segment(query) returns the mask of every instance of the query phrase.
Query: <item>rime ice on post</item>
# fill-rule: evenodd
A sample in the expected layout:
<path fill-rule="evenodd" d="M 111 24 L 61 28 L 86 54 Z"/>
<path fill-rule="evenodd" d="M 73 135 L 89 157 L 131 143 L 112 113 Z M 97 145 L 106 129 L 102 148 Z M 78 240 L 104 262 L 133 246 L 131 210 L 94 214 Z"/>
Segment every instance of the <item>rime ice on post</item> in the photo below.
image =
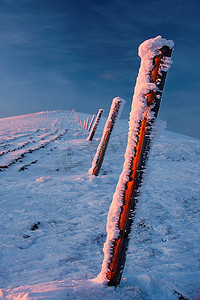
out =
<path fill-rule="evenodd" d="M 106 125 L 105 123 L 104 129 L 101 140 L 98 147 L 92 163 L 92 167 L 89 169 L 89 173 L 93 175 L 98 176 L 101 167 L 110 137 L 116 120 L 118 114 L 120 116 L 122 110 L 125 103 L 125 101 L 119 97 L 115 97 L 113 100 L 107 120 Z"/>
<path fill-rule="evenodd" d="M 129 235 L 134 216 L 134 211 L 136 206 L 139 189 L 142 183 L 142 178 L 150 147 L 151 141 L 151 134 L 154 122 L 157 116 L 162 94 L 167 72 L 171 64 L 171 55 L 174 43 L 159 36 L 155 38 L 147 40 L 139 46 L 139 55 L 141 58 L 141 64 L 135 88 L 129 122 L 129 128 L 128 141 L 123 169 L 118 182 L 109 211 L 107 222 L 107 239 L 104 245 L 104 260 L 102 265 L 102 269 L 95 281 L 100 282 L 107 282 L 108 285 L 118 285 L 120 282 L 126 258 L 126 252 L 128 247 Z"/>
<path fill-rule="evenodd" d="M 79 118 L 76 112 L 75 113 L 75 109 L 72 109 L 72 111 L 77 122 L 79 123 Z"/>
<path fill-rule="evenodd" d="M 83 129 L 86 129 L 86 120 L 84 120 L 83 127 Z"/>
<path fill-rule="evenodd" d="M 89 120 L 89 116 L 88 115 L 86 122 L 85 129 L 89 128 L 88 127 Z"/>
<path fill-rule="evenodd" d="M 89 132 L 91 128 L 94 121 L 95 115 L 94 113 L 91 120 L 91 121 L 88 128 L 88 130 Z"/>
<path fill-rule="evenodd" d="M 93 138 L 95 133 L 100 119 L 103 113 L 103 109 L 99 109 L 98 113 L 92 128 L 90 132 L 88 138 L 87 136 L 87 140 L 92 141 Z"/>

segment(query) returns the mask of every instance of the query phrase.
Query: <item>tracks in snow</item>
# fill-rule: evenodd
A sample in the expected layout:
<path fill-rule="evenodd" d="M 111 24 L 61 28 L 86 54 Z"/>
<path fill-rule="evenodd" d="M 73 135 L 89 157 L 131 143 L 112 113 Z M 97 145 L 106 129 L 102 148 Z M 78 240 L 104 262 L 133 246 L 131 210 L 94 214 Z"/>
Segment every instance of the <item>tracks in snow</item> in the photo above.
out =
<path fill-rule="evenodd" d="M 22 161 L 24 157 L 28 154 L 32 153 L 46 147 L 50 143 L 59 139 L 68 132 L 66 131 L 68 130 L 60 130 L 60 131 L 57 129 L 52 132 L 48 131 L 42 134 L 40 134 L 36 136 L 29 136 L 30 141 L 26 141 L 26 140 L 20 143 L 18 143 L 18 146 L 14 146 L 13 148 L 7 149 L 0 152 L 0 156 L 3 156 L 3 159 L 1 159 L 0 166 L 0 172 L 4 171 L 14 164 L 19 161 Z M 19 171 L 23 171 L 33 164 L 34 164 L 38 161 L 36 159 L 29 164 L 22 166 L 19 170 Z M 8 141 L 7 146 L 11 144 L 9 140 Z M 15 139 L 11 137 L 12 142 Z"/>

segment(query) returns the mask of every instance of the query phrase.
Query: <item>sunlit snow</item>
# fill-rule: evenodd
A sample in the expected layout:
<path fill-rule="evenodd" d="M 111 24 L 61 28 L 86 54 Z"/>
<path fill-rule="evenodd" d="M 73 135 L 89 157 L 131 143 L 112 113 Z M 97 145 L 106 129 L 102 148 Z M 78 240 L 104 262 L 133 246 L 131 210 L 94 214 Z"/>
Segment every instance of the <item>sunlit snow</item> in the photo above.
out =
<path fill-rule="evenodd" d="M 106 223 L 109 207 L 123 166 L 125 149 L 127 144 L 128 120 L 119 120 L 110 140 L 99 177 L 89 175 L 89 170 L 107 118 L 102 117 L 93 142 L 87 141 L 88 131 L 79 127 L 71 111 L 54 111 L 0 119 L 0 174 L 1 178 L 0 195 L 0 229 L 1 233 L 0 246 L 0 299 L 153 299 L 177 299 L 182 295 L 187 298 L 194 298 L 200 291 L 200 264 L 200 226 L 199 166 L 200 140 L 164 131 L 154 144 L 148 164 L 148 176 L 143 187 L 143 192 L 139 200 L 121 285 L 116 289 L 90 281 L 100 273 L 103 258 L 103 247 L 106 237 Z M 78 113 L 79 118 L 85 121 L 89 115 Z"/>

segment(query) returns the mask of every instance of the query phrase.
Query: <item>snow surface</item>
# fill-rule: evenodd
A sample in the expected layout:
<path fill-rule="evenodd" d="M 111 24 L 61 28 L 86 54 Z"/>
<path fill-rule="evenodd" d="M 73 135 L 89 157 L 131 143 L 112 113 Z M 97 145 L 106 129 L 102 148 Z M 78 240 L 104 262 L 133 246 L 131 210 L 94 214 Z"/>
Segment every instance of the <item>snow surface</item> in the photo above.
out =
<path fill-rule="evenodd" d="M 87 141 L 88 131 L 79 127 L 72 112 L 54 111 L 0 119 L 0 151 L 6 152 L 0 156 L 0 165 L 4 167 L 7 162 L 15 161 L 7 168 L 1 168 L 0 205 L 0 299 L 146 299 L 179 299 L 178 293 L 192 299 L 200 293 L 200 226 L 199 164 L 200 140 L 164 131 L 153 147 L 148 165 L 150 173 L 138 205 L 136 219 L 134 224 L 122 281 L 118 288 L 108 287 L 91 281 L 100 271 L 103 258 L 103 247 L 106 237 L 106 221 L 109 208 L 123 165 L 127 141 L 128 121 L 119 119 L 111 137 L 99 177 L 89 176 L 88 171 L 100 140 L 106 118 L 102 117 L 93 141 Z M 44 147 L 40 147 L 42 138 L 48 134 Z M 79 113 L 80 119 L 86 119 L 88 115 Z M 27 153 L 24 156 L 16 152 L 22 150 Z M 25 145 L 21 150 L 13 150 Z M 31 151 L 27 152 L 27 146 Z"/>

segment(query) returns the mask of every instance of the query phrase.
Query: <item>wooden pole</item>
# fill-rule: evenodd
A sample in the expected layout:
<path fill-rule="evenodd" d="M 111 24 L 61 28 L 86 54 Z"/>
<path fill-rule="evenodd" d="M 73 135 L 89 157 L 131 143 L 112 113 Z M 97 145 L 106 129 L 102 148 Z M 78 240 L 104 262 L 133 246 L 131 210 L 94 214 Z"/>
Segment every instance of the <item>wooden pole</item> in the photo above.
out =
<path fill-rule="evenodd" d="M 79 118 L 76 112 L 75 113 L 75 109 L 72 109 L 72 111 L 74 115 L 74 117 L 75 117 L 77 122 L 79 123 Z"/>
<path fill-rule="evenodd" d="M 86 129 L 86 120 L 84 120 L 83 127 L 83 129 Z"/>
<path fill-rule="evenodd" d="M 92 141 L 93 138 L 97 128 L 98 124 L 103 113 L 103 109 L 99 109 L 99 110 L 94 123 L 92 128 L 87 139 L 87 140 Z"/>
<path fill-rule="evenodd" d="M 86 129 L 87 131 L 89 121 L 89 117 L 88 115 L 86 122 L 85 130 Z"/>
<path fill-rule="evenodd" d="M 126 252 L 128 248 L 129 236 L 131 229 L 131 225 L 134 219 L 135 211 L 139 190 L 142 184 L 143 173 L 147 160 L 151 142 L 151 135 L 152 127 L 157 116 L 167 72 L 167 69 L 164 65 L 167 60 L 167 57 L 171 57 L 173 46 L 164 46 L 160 49 L 156 49 L 159 54 L 153 58 L 151 71 L 149 75 L 150 77 L 149 83 L 155 83 L 157 88 L 151 91 L 147 94 L 143 96 L 144 110 L 141 117 L 137 123 L 138 125 L 137 129 L 129 127 L 129 139 L 131 139 L 131 134 L 136 130 L 137 141 L 134 140 L 135 146 L 131 150 L 127 148 L 125 156 L 124 170 L 122 171 L 116 191 L 116 202 L 111 203 L 111 208 L 109 212 L 108 220 L 112 220 L 110 224 L 107 225 L 107 228 L 115 228 L 112 230 L 117 230 L 114 239 L 112 231 L 110 241 L 108 235 L 104 248 L 105 255 L 101 273 L 99 275 L 106 277 L 107 283 L 108 285 L 115 286 L 119 285 L 124 267 L 126 258 Z M 115 194 L 114 193 L 113 200 L 114 201 Z M 115 214 L 113 216 L 113 210 Z"/>
<path fill-rule="evenodd" d="M 88 130 L 89 132 L 91 128 L 94 121 L 95 115 L 94 113 L 91 120 L 91 121 L 88 128 Z"/>
<path fill-rule="evenodd" d="M 104 157 L 107 147 L 113 128 L 119 111 L 121 105 L 125 103 L 126 102 L 122 99 L 118 97 L 117 97 L 113 99 L 112 103 L 108 117 L 107 121 L 105 125 L 101 140 L 97 149 L 96 155 L 95 156 L 93 160 L 91 169 L 88 171 L 93 175 L 98 176 L 99 173 L 103 162 Z"/>

